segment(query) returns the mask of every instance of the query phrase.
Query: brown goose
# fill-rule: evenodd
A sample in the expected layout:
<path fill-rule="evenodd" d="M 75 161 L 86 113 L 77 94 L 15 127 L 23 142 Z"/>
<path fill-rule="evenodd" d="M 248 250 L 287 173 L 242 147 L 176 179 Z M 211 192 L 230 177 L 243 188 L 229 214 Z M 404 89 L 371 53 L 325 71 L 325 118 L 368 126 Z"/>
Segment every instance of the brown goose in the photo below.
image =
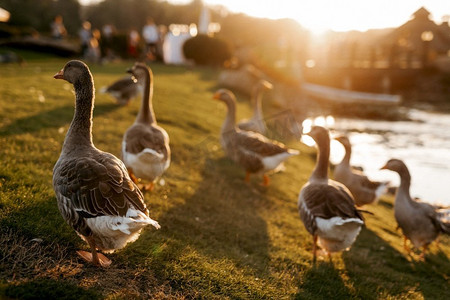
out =
<path fill-rule="evenodd" d="M 88 67 L 82 61 L 72 60 L 67 63 L 61 71 L 54 75 L 54 79 L 63 79 L 73 84 L 76 96 L 74 116 L 64 141 L 61 154 L 53 169 L 53 185 L 57 199 L 58 207 L 64 219 L 91 248 L 91 253 L 84 251 L 77 252 L 82 258 L 97 265 L 108 266 L 112 262 L 102 254 L 97 252 L 97 249 L 107 252 L 122 248 L 129 242 L 135 241 L 143 227 L 150 224 L 157 228 L 161 228 L 158 223 L 150 218 L 142 194 L 136 185 L 132 182 L 122 161 L 111 154 L 100 150 L 95 147 L 92 140 L 92 118 L 94 102 L 94 82 Z"/>
<path fill-rule="evenodd" d="M 220 89 L 214 95 L 214 99 L 222 101 L 227 105 L 228 111 L 227 115 L 222 127 L 221 134 L 221 143 L 224 150 L 231 159 L 243 167 L 246 171 L 246 176 L 245 181 L 249 181 L 251 173 L 263 174 L 263 185 L 266 186 L 269 184 L 269 179 L 266 174 L 270 171 L 276 171 L 283 161 L 291 156 L 299 154 L 299 151 L 286 148 L 283 144 L 270 140 L 258 133 L 247 131 L 243 131 L 236 127 L 235 119 L 236 115 L 236 100 L 234 95 L 231 91 L 224 89 Z"/>
<path fill-rule="evenodd" d="M 349 139 L 345 136 L 341 136 L 334 138 L 343 145 L 345 149 L 345 155 L 341 162 L 334 168 L 334 179 L 344 184 L 351 192 L 355 200 L 356 206 L 362 206 L 367 204 L 376 203 L 381 195 L 386 191 L 388 182 L 378 182 L 372 181 L 360 170 L 355 169 L 350 166 L 350 161 L 352 148 Z"/>
<path fill-rule="evenodd" d="M 240 121 L 237 125 L 241 130 L 252 131 L 264 134 L 266 133 L 266 126 L 264 121 L 264 117 L 262 111 L 262 107 L 261 103 L 263 92 L 267 90 L 271 90 L 274 86 L 266 80 L 260 80 L 253 89 L 252 93 L 252 97 L 251 101 L 254 109 L 252 118 L 248 120 L 244 120 Z"/>
<path fill-rule="evenodd" d="M 119 105 L 126 105 L 134 98 L 140 93 L 142 92 L 142 85 L 137 84 L 137 78 L 128 76 L 126 76 L 116 81 L 110 85 L 99 90 L 102 93 L 107 93 L 114 97 Z"/>
<path fill-rule="evenodd" d="M 416 248 L 423 247 L 422 258 L 424 257 L 429 245 L 437 238 L 440 233 L 450 234 L 450 226 L 449 219 L 445 220 L 445 210 L 438 211 L 437 208 L 428 203 L 417 201 L 419 199 L 412 199 L 410 195 L 411 176 L 407 167 L 404 162 L 398 159 L 391 159 L 380 169 L 387 169 L 398 173 L 400 177 L 400 185 L 396 194 L 394 208 L 394 215 L 399 227 L 401 228 L 404 236 L 404 248 L 410 255 L 410 250 L 407 244 L 408 238 Z"/>
<path fill-rule="evenodd" d="M 144 87 L 144 91 L 140 110 L 134 123 L 124 134 L 122 146 L 122 157 L 131 177 L 136 184 L 141 179 L 150 182 L 144 186 L 144 190 L 152 190 L 154 186 L 154 181 L 163 174 L 166 169 L 170 166 L 171 157 L 170 156 L 169 137 L 166 131 L 161 127 L 157 125 L 156 118 L 154 113 L 152 104 L 153 88 L 153 75 L 151 70 L 143 63 L 137 63 L 128 71 L 133 74 Z"/>
<path fill-rule="evenodd" d="M 364 223 L 363 218 L 355 206 L 353 198 L 349 190 L 342 184 L 328 178 L 328 174 L 330 147 L 330 140 L 328 131 L 324 127 L 314 126 L 308 134 L 314 139 L 318 147 L 317 162 L 309 180 L 301 189 L 298 200 L 298 207 L 301 219 L 306 229 L 313 237 L 313 259 L 316 260 L 316 256 L 317 244 L 328 253 L 329 257 L 332 252 L 336 252 L 348 249 L 352 245 L 360 231 Z"/>

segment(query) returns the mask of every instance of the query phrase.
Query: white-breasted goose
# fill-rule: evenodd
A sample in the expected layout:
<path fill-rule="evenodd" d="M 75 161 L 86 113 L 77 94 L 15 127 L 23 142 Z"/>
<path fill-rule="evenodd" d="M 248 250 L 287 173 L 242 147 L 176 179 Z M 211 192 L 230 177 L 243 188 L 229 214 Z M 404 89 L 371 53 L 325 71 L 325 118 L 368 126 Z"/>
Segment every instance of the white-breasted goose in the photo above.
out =
<path fill-rule="evenodd" d="M 400 185 L 396 193 L 394 207 L 394 215 L 398 225 L 402 230 L 404 237 L 404 248 L 410 255 L 410 250 L 407 244 L 407 240 L 410 240 L 414 247 L 418 248 L 422 247 L 422 258 L 424 257 L 429 245 L 437 238 L 440 233 L 450 234 L 450 221 L 444 217 L 448 214 L 449 210 L 439 210 L 429 203 L 418 201 L 418 199 L 412 199 L 410 195 L 411 175 L 406 165 L 402 160 L 396 159 L 390 159 L 381 169 L 391 170 L 398 173 L 400 177 Z"/>
<path fill-rule="evenodd" d="M 262 110 L 262 105 L 261 101 L 262 101 L 263 92 L 269 90 L 273 89 L 273 85 L 269 82 L 262 79 L 257 82 L 252 91 L 251 99 L 251 103 L 253 107 L 253 115 L 251 119 L 238 122 L 237 126 L 242 130 L 251 131 L 259 133 L 264 135 L 266 132 L 266 125 L 264 121 L 264 118 Z"/>
<path fill-rule="evenodd" d="M 153 75 L 151 69 L 142 63 L 137 63 L 128 71 L 133 74 L 144 87 L 143 95 L 140 109 L 133 125 L 128 128 L 124 135 L 122 145 L 122 157 L 125 164 L 129 171 L 131 177 L 136 184 L 141 180 L 148 181 L 143 187 L 144 190 L 152 190 L 156 179 L 160 177 L 170 165 L 171 159 L 171 153 L 169 145 L 169 137 L 166 131 L 162 127 L 158 126 L 152 104 L 153 90 Z"/>
<path fill-rule="evenodd" d="M 228 111 L 221 130 L 221 143 L 224 150 L 228 157 L 241 166 L 246 170 L 246 177 L 245 179 L 248 183 L 251 173 L 259 174 L 263 174 L 263 185 L 266 186 L 269 184 L 269 179 L 266 174 L 271 171 L 277 171 L 282 162 L 293 155 L 298 155 L 299 151 L 287 148 L 286 146 L 278 142 L 270 140 L 258 133 L 249 131 L 244 131 L 237 128 L 235 120 L 236 116 L 236 102 L 234 94 L 230 91 L 226 89 L 220 89 L 214 95 L 214 99 L 222 101 L 226 104 Z"/>
<path fill-rule="evenodd" d="M 347 136 L 339 136 L 334 138 L 343 145 L 345 149 L 345 154 L 341 162 L 335 166 L 333 174 L 335 180 L 344 184 L 349 189 L 353 196 L 357 206 L 362 206 L 368 204 L 376 203 L 381 195 L 386 191 L 389 182 L 378 182 L 370 180 L 362 171 L 354 168 L 350 165 L 350 161 L 352 152 L 352 146 Z"/>
<path fill-rule="evenodd" d="M 130 76 L 125 77 L 121 78 L 114 82 L 110 85 L 99 90 L 102 93 L 107 93 L 114 97 L 119 105 L 127 105 L 131 100 L 139 95 L 142 91 L 142 85 L 139 85 L 136 77 Z"/>
<path fill-rule="evenodd" d="M 313 260 L 316 261 L 316 256 L 317 244 L 330 255 L 333 252 L 338 252 L 350 248 L 360 231 L 364 223 L 361 213 L 357 210 L 352 196 L 350 192 L 343 184 L 329 179 L 328 174 L 330 147 L 330 140 L 328 130 L 322 127 L 314 126 L 308 134 L 315 140 L 318 150 L 316 165 L 308 181 L 301 189 L 298 199 L 298 207 L 301 219 L 306 229 L 313 237 Z"/>
<path fill-rule="evenodd" d="M 141 229 L 149 224 L 160 229 L 159 223 L 150 218 L 143 195 L 130 178 L 123 162 L 113 155 L 98 149 L 94 146 L 92 138 L 92 118 L 94 103 L 94 82 L 88 66 L 81 61 L 73 60 L 67 63 L 62 70 L 55 74 L 54 79 L 63 79 L 73 84 L 75 92 L 75 113 L 69 129 L 66 135 L 60 156 L 53 170 L 53 185 L 57 199 L 58 207 L 64 219 L 91 248 L 91 252 L 81 251 L 77 252 L 82 258 L 97 265 L 106 266 L 110 265 L 111 261 L 97 250 L 109 252 L 122 248 L 129 242 L 135 241 L 139 236 Z"/>

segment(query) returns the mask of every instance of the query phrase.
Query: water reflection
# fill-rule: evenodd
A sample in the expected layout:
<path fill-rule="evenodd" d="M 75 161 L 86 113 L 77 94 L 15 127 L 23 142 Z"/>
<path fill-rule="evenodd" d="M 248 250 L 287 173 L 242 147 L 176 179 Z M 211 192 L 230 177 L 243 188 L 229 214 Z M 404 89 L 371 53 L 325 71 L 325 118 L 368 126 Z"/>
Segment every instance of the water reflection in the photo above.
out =
<path fill-rule="evenodd" d="M 450 199 L 447 186 L 450 182 L 450 115 L 431 113 L 414 110 L 410 113 L 410 118 L 415 121 L 400 121 L 396 122 L 348 119 L 336 119 L 323 116 L 305 121 L 303 125 L 320 125 L 330 128 L 332 136 L 343 133 L 347 134 L 352 144 L 352 153 L 351 164 L 363 167 L 369 178 L 380 181 L 389 180 L 395 185 L 399 184 L 399 176 L 392 172 L 378 170 L 389 158 L 400 158 L 407 164 L 412 176 L 411 195 L 430 202 L 450 204 Z M 331 154 L 330 159 L 332 163 L 337 163 L 342 159 L 344 152 L 342 145 L 335 140 L 331 145 Z"/>

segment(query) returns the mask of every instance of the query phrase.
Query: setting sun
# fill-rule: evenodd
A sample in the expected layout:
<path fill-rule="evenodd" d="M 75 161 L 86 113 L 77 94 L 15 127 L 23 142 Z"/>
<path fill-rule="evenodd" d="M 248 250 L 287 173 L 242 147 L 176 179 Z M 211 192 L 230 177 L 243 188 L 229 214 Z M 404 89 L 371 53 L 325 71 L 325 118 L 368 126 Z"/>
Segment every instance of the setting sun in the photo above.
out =
<path fill-rule="evenodd" d="M 316 33 L 320 33 L 330 29 L 336 31 L 341 31 L 356 30 L 363 31 L 374 28 L 379 28 L 396 27 L 409 20 L 412 14 L 422 6 L 426 7 L 431 13 L 434 20 L 438 23 L 442 22 L 442 17 L 450 14 L 450 1 L 434 0 L 407 0 L 391 1 L 387 0 L 371 1 L 346 0 L 342 1 L 318 0 L 314 1 L 268 0 L 263 1 L 251 0 L 247 1 L 237 0 L 205 0 L 204 3 L 212 5 L 223 5 L 232 12 L 242 12 L 252 16 L 275 19 L 286 18 L 291 18 L 297 21 L 303 26 Z M 186 3 L 191 0 L 172 0 L 168 2 L 179 3 Z"/>

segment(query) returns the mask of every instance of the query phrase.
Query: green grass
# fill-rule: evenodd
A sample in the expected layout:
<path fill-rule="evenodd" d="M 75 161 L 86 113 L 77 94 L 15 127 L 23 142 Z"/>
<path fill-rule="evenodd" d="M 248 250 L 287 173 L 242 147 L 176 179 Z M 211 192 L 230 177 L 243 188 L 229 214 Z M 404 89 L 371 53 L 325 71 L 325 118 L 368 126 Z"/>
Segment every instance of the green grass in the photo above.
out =
<path fill-rule="evenodd" d="M 182 67 L 151 65 L 155 76 L 154 105 L 159 124 L 167 130 L 171 139 L 172 163 L 164 178 L 167 183 L 144 195 L 152 216 L 163 226 L 160 231 L 147 227 L 136 242 L 109 256 L 113 261 L 111 268 L 99 269 L 82 262 L 74 251 L 87 247 L 60 217 L 51 183 L 53 166 L 59 156 L 62 143 L 72 117 L 74 98 L 71 85 L 51 77 L 64 66 L 66 60 L 38 57 L 23 65 L 1 65 L 0 73 L 0 298 L 35 299 L 39 298 L 78 299 L 168 298 L 243 299 L 447 299 L 450 292 L 450 238 L 441 236 L 439 247 L 434 244 L 425 262 L 410 258 L 403 252 L 401 236 L 393 219 L 392 198 L 386 196 L 378 205 L 366 208 L 375 215 L 367 215 L 367 225 L 350 251 L 334 256 L 331 264 L 324 258 L 312 265 L 312 240 L 300 221 L 296 205 L 298 192 L 309 176 L 314 164 L 316 151 L 291 140 L 290 146 L 301 150 L 303 154 L 286 161 L 286 171 L 272 176 L 270 188 L 260 186 L 261 178 L 253 178 L 249 186 L 243 182 L 245 172 L 224 157 L 218 139 L 221 124 L 225 114 L 225 106 L 212 99 L 218 71 L 209 69 L 186 69 Z M 119 156 L 122 136 L 127 127 L 133 122 L 139 106 L 139 98 L 126 107 L 116 106 L 109 95 L 96 94 L 93 135 L 96 147 Z M 104 66 L 90 66 L 98 89 L 124 75 L 131 61 Z M 239 101 L 238 118 L 249 116 L 251 112 L 247 101 Z"/>

